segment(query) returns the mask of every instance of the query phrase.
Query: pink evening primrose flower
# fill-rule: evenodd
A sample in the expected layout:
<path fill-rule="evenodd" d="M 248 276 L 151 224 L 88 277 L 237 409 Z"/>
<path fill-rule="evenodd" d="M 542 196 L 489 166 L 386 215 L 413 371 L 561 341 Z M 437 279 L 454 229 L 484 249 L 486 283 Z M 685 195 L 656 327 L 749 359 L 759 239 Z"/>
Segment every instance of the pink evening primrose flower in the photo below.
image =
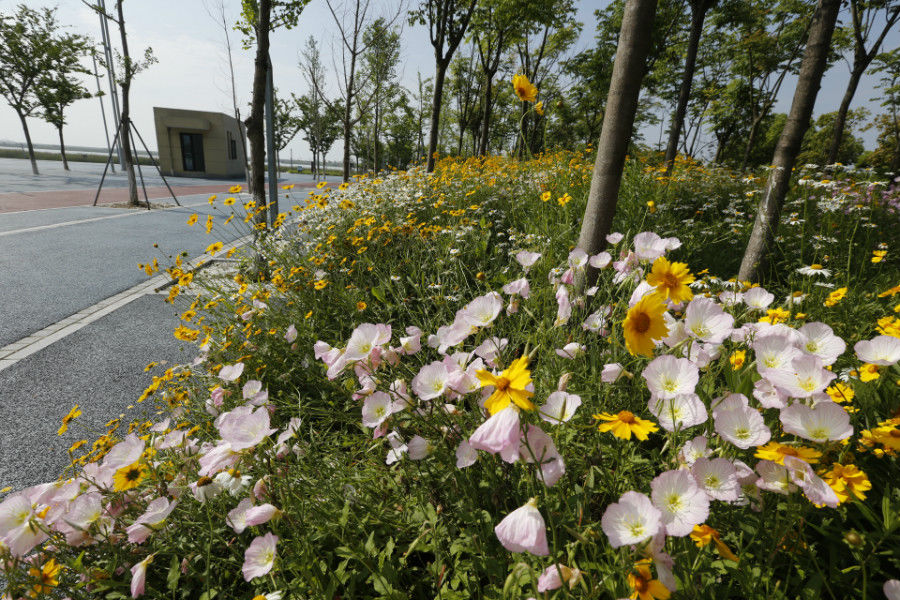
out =
<path fill-rule="evenodd" d="M 793 359 L 801 353 L 786 335 L 772 335 L 762 335 L 756 338 L 752 345 L 756 358 L 756 365 L 758 373 L 764 377 L 770 369 L 789 369 Z"/>
<path fill-rule="evenodd" d="M 854 350 L 859 359 L 864 362 L 881 366 L 890 366 L 900 361 L 900 338 L 882 335 L 869 340 L 865 340 L 855 343 Z"/>
<path fill-rule="evenodd" d="M 647 365 L 642 373 L 642 377 L 646 380 L 648 389 L 655 398 L 666 400 L 678 396 L 693 393 L 699 379 L 699 371 L 696 365 L 687 359 L 675 357 L 671 355 L 663 355 L 656 358 Z"/>
<path fill-rule="evenodd" d="M 506 516 L 494 529 L 497 538 L 506 549 L 511 552 L 526 552 L 539 556 L 547 556 L 549 552 L 546 535 L 546 524 L 537 507 L 536 499 L 532 498 L 524 505 Z"/>
<path fill-rule="evenodd" d="M 225 382 L 232 382 L 237 380 L 243 372 L 244 368 L 244 362 L 239 362 L 232 365 L 223 365 L 218 373 L 218 377 Z"/>
<path fill-rule="evenodd" d="M 653 232 L 641 232 L 636 235 L 633 240 L 635 254 L 639 260 L 652 262 L 665 254 L 667 247 L 666 241 Z"/>
<path fill-rule="evenodd" d="M 238 505 L 238 506 L 229 512 L 226 521 L 234 530 L 238 534 L 242 533 L 247 527 L 265 524 L 280 512 L 277 508 L 268 503 L 255 506 L 250 498 L 244 498 Z"/>
<path fill-rule="evenodd" d="M 755 287 L 743 293 L 743 301 L 751 310 L 765 310 L 774 300 L 774 295 L 768 292 L 763 287 Z"/>
<path fill-rule="evenodd" d="M 601 252 L 597 254 L 590 257 L 589 262 L 590 266 L 596 269 L 601 269 L 605 268 L 610 265 L 612 261 L 612 257 L 610 253 L 606 252 Z"/>
<path fill-rule="evenodd" d="M 606 235 L 606 240 L 609 244 L 614 245 L 618 244 L 624 237 L 624 234 L 618 232 L 614 232 Z"/>
<path fill-rule="evenodd" d="M 798 331 L 801 337 L 800 350 L 805 353 L 818 357 L 825 366 L 832 365 L 846 349 L 846 344 L 840 337 L 836 336 L 828 325 L 820 322 L 813 322 L 803 325 Z"/>
<path fill-rule="evenodd" d="M 446 364 L 442 361 L 435 361 L 423 367 L 422 367 L 413 379 L 411 385 L 413 391 L 423 400 L 431 400 L 440 397 L 448 390 L 450 377 L 450 373 L 447 368 Z"/>
<path fill-rule="evenodd" d="M 651 396 L 648 402 L 648 409 L 654 415 L 665 430 L 672 432 L 688 428 L 705 423 L 709 419 L 706 407 L 696 394 L 689 393 L 679 395 L 666 399 Z"/>
<path fill-rule="evenodd" d="M 284 338 L 288 343 L 292 343 L 296 340 L 298 336 L 298 332 L 295 325 L 291 324 L 287 329 Z"/>
<path fill-rule="evenodd" d="M 174 501 L 170 502 L 166 497 L 159 497 L 149 503 L 145 512 L 130 526 L 126 530 L 129 542 L 137 544 L 143 543 L 152 531 L 163 523 L 178 503 Z"/>
<path fill-rule="evenodd" d="M 851 436 L 853 432 L 848 412 L 838 404 L 829 401 L 818 404 L 812 408 L 800 403 L 795 403 L 788 407 L 781 410 L 780 417 L 784 431 L 808 440 L 821 443 L 845 439 Z"/>
<path fill-rule="evenodd" d="M 733 464 L 727 458 L 716 458 L 712 459 L 700 458 L 695 461 L 690 471 L 698 485 L 702 487 L 710 499 L 731 502 L 737 501 L 740 493 L 740 487 L 737 476 L 737 472 Z"/>
<path fill-rule="evenodd" d="M 734 322 L 734 318 L 723 310 L 721 306 L 711 299 L 704 297 L 697 297 L 689 303 L 685 311 L 684 323 L 687 334 L 704 342 L 718 344 L 731 335 Z"/>
<path fill-rule="evenodd" d="M 823 368 L 821 359 L 811 355 L 802 355 L 794 358 L 788 368 L 767 370 L 764 376 L 768 381 L 794 398 L 809 398 L 823 391 L 837 375 L 833 372 Z"/>
<path fill-rule="evenodd" d="M 521 437 L 520 420 L 518 410 L 514 405 L 510 405 L 494 414 L 478 427 L 469 438 L 469 444 L 474 448 L 488 452 L 492 454 L 500 453 L 501 457 L 508 462 L 513 462 L 517 459 Z"/>
<path fill-rule="evenodd" d="M 276 546 L 279 538 L 271 533 L 268 533 L 263 536 L 259 536 L 255 538 L 245 552 L 245 559 L 242 567 L 242 571 L 245 581 L 250 581 L 253 579 L 264 576 L 270 572 L 273 568 L 276 555 Z"/>
<path fill-rule="evenodd" d="M 526 270 L 533 266 L 541 256 L 541 253 L 532 252 L 526 251 L 519 251 L 515 256 L 516 261 Z"/>
<path fill-rule="evenodd" d="M 900 600 L 900 580 L 894 579 L 890 579 L 885 582 L 883 586 L 883 592 L 887 600 Z"/>
<path fill-rule="evenodd" d="M 475 464 L 478 458 L 477 450 L 466 440 L 462 440 L 457 447 L 456 452 L 456 467 L 462 469 Z"/>
<path fill-rule="evenodd" d="M 601 527 L 608 538 L 612 547 L 616 548 L 626 545 L 638 544 L 655 535 L 662 526 L 661 518 L 662 514 L 645 494 L 633 491 L 628 491 L 621 496 L 618 502 L 608 506 L 601 519 Z"/>
<path fill-rule="evenodd" d="M 563 422 L 568 422 L 572 417 L 577 409 L 581 406 L 582 402 L 579 396 L 562 391 L 555 391 L 549 395 L 548 399 L 539 409 L 539 416 L 543 420 L 553 424 L 559 424 Z"/>
<path fill-rule="evenodd" d="M 565 345 L 563 348 L 555 350 L 556 354 L 562 358 L 569 359 L 575 359 L 583 355 L 587 349 L 585 345 L 576 342 L 572 342 Z"/>
<path fill-rule="evenodd" d="M 763 445 L 771 439 L 771 432 L 764 422 L 763 418 L 759 412 L 748 406 L 737 404 L 739 405 L 714 409 L 713 414 L 716 432 L 725 440 L 742 449 Z"/>
<path fill-rule="evenodd" d="M 393 402 L 389 394 L 380 391 L 367 396 L 363 404 L 362 411 L 362 422 L 365 427 L 375 428 L 382 424 L 393 412 Z"/>
<path fill-rule="evenodd" d="M 244 405 L 224 414 L 219 418 L 217 426 L 223 441 L 229 443 L 233 451 L 240 451 L 254 447 L 277 430 L 270 427 L 269 411 L 264 407 L 254 409 L 249 405 Z"/>
<path fill-rule="evenodd" d="M 530 285 L 527 279 L 523 277 L 510 282 L 503 286 L 504 293 L 513 296 L 517 295 L 526 299 L 530 297 Z"/>
<path fill-rule="evenodd" d="M 792 481 L 800 487 L 807 498 L 815 505 L 836 508 L 840 501 L 833 489 L 815 473 L 808 463 L 796 457 L 790 456 L 784 456 L 784 465 Z"/>
<path fill-rule="evenodd" d="M 136 434 L 131 433 L 121 442 L 112 448 L 105 456 L 102 465 L 105 468 L 116 470 L 124 466 L 130 465 L 138 461 L 141 457 L 145 449 L 145 445 L 144 441 L 138 438 Z"/>
<path fill-rule="evenodd" d="M 624 370 L 623 366 L 619 363 L 609 363 L 604 365 L 601 374 L 601 381 L 605 383 L 613 383 L 617 381 L 622 374 Z"/>
<path fill-rule="evenodd" d="M 699 487 L 689 471 L 681 470 L 663 472 L 651 481 L 651 496 L 653 504 L 661 513 L 661 519 L 666 531 L 667 535 L 681 537 L 688 535 L 695 525 L 699 525 L 705 521 L 709 513 L 709 499 L 705 492 Z"/>
<path fill-rule="evenodd" d="M 486 327 L 492 324 L 497 317 L 504 306 L 504 302 L 499 293 L 493 291 L 482 296 L 475 298 L 462 309 L 461 314 L 457 316 L 457 320 L 461 320 L 465 323 L 473 327 Z"/>
<path fill-rule="evenodd" d="M 130 588 L 132 598 L 137 598 L 144 594 L 145 590 L 146 576 L 147 567 L 153 559 L 155 555 L 151 554 L 131 568 L 132 578 Z"/>

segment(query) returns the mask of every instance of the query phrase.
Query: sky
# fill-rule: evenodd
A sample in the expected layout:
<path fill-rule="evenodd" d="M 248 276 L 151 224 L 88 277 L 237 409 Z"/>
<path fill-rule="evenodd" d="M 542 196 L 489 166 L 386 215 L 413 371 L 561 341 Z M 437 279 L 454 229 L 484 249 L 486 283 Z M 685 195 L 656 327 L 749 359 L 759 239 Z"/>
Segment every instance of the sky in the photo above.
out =
<path fill-rule="evenodd" d="M 147 46 L 151 47 L 158 62 L 135 78 L 131 93 L 132 119 L 152 150 L 156 148 L 152 108 L 158 106 L 233 113 L 223 28 L 206 10 L 218 5 L 219 0 L 128 0 L 123 4 L 131 56 L 140 55 Z M 324 65 L 330 70 L 341 65 L 337 29 L 324 0 L 311 0 L 305 9 L 296 28 L 273 32 L 271 52 L 276 86 L 281 92 L 307 93 L 306 85 L 298 67 L 298 52 L 310 35 L 319 41 Z M 424 77 L 434 76 L 434 57 L 425 26 L 409 26 L 402 17 L 397 22 L 403 25 L 401 65 L 401 84 L 414 90 L 418 72 Z M 0 12 L 11 13 L 20 2 L 32 7 L 58 6 L 58 19 L 72 32 L 87 35 L 100 42 L 99 17 L 79 0 L 0 0 Z M 99 101 L 94 98 L 76 102 L 67 111 L 66 144 L 101 147 L 106 145 Z M 243 116 L 248 113 L 253 70 L 253 50 L 242 50 L 239 32 L 230 31 L 239 105 Z M 849 76 L 849 65 L 841 60 L 826 73 L 816 106 L 816 114 L 837 110 Z M 573 53 L 592 46 L 595 27 L 594 10 L 606 6 L 609 0 L 577 0 L 577 19 L 585 24 Z M 24 143 L 24 134 L 15 112 L 0 100 L 0 139 Z M 876 94 L 874 77 L 865 76 L 854 99 L 854 107 L 867 105 L 874 115 L 881 109 L 871 100 Z M 56 129 L 38 119 L 29 119 L 29 129 L 34 143 L 58 144 Z M 308 148 L 299 135 L 281 154 L 282 159 L 309 160 Z M 376 16 L 396 13 L 400 2 L 412 2 L 416 0 L 371 0 L 372 14 Z M 775 111 L 788 112 L 795 81 L 784 82 Z M 223 0 L 230 23 L 236 19 L 240 0 Z M 900 46 L 899 28 L 887 36 L 883 50 Z M 655 144 L 660 138 L 660 127 L 642 131 L 645 141 Z M 341 154 L 340 140 L 331 150 L 328 160 L 336 160 Z M 870 130 L 863 137 L 868 148 L 874 147 L 875 132 Z M 111 33 L 118 48 L 118 32 L 114 23 L 110 23 Z M 337 94 L 336 79 L 327 83 L 332 96 Z M 96 83 L 91 76 L 86 83 L 90 91 L 96 91 Z M 104 78 L 100 83 L 108 93 L 108 86 Z M 106 97 L 107 118 L 111 112 Z"/>

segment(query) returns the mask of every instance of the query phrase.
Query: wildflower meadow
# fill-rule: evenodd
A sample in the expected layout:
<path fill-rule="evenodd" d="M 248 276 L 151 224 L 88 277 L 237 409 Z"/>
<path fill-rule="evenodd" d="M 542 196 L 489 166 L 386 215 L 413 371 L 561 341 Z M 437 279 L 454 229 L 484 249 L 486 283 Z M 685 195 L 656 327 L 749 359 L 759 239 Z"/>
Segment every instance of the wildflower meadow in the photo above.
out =
<path fill-rule="evenodd" d="M 310 191 L 280 190 L 285 209 L 272 228 L 256 222 L 261 210 L 241 191 L 208 200 L 222 212 L 205 224 L 212 237 L 225 226 L 257 233 L 255 242 L 206 270 L 185 272 L 177 249 L 165 250 L 140 268 L 171 275 L 170 302 L 184 308 L 176 335 L 196 351 L 193 362 L 167 368 L 150 365 L 155 380 L 140 398 L 147 418 L 130 423 L 115 421 L 72 446 L 72 467 L 56 481 L 9 493 L 0 504 L 0 536 L 7 598 L 641 598 L 868 598 L 894 594 L 900 569 L 900 411 L 900 269 L 900 189 L 871 171 L 805 166 L 789 198 L 765 286 L 730 279 L 749 231 L 762 180 L 680 159 L 675 172 L 664 175 L 653 154 L 629 157 L 608 249 L 592 257 L 574 247 L 590 179 L 592 150 L 541 155 L 526 161 L 504 158 L 442 159 L 431 176 L 418 168 Z M 77 406 L 60 429 L 79 430 Z M 590 288 L 581 283 L 589 268 L 600 273 Z M 221 243 L 207 251 L 225 257 Z"/>

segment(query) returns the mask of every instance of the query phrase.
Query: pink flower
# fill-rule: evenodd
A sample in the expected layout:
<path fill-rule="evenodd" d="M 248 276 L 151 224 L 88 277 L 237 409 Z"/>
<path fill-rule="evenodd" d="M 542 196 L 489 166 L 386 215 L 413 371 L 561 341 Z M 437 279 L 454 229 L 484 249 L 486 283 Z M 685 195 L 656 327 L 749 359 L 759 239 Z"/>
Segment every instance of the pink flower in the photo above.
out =
<path fill-rule="evenodd" d="M 765 424 L 761 415 L 755 410 L 743 404 L 737 403 L 714 410 L 713 414 L 716 432 L 727 441 L 742 449 L 763 445 L 771 439 L 771 432 Z"/>
<path fill-rule="evenodd" d="M 535 264 L 537 260 L 541 257 L 540 253 L 531 252 L 527 251 L 519 251 L 515 256 L 516 261 L 526 270 Z"/>
<path fill-rule="evenodd" d="M 823 367 L 822 362 L 818 357 L 804 354 L 793 358 L 789 367 L 768 370 L 762 375 L 773 385 L 782 389 L 792 397 L 799 398 L 808 398 L 824 390 L 837 375 Z"/>
<path fill-rule="evenodd" d="M 556 354 L 562 358 L 569 359 L 575 359 L 583 355 L 587 349 L 585 345 L 576 342 L 572 342 L 565 345 L 563 348 L 555 350 Z"/>
<path fill-rule="evenodd" d="M 845 439 L 852 435 L 853 431 L 847 411 L 838 404 L 828 401 L 811 408 L 798 402 L 780 411 L 780 418 L 785 432 L 793 434 L 808 440 L 822 443 Z"/>
<path fill-rule="evenodd" d="M 145 446 L 144 440 L 139 439 L 134 433 L 130 433 L 125 439 L 110 450 L 105 457 L 102 466 L 113 470 L 130 465 L 138 461 L 142 456 Z"/>
<path fill-rule="evenodd" d="M 643 232 L 636 234 L 633 240 L 635 254 L 640 261 L 653 261 L 661 256 L 665 254 L 667 244 L 665 240 L 660 238 L 656 233 L 650 232 Z"/>
<path fill-rule="evenodd" d="M 671 355 L 662 355 L 651 361 L 643 371 L 642 376 L 646 381 L 652 396 L 664 400 L 687 394 L 693 394 L 695 388 L 699 379 L 699 369 L 690 361 L 683 358 L 677 358 Z"/>
<path fill-rule="evenodd" d="M 683 470 L 673 470 L 661 474 L 652 480 L 651 485 L 652 491 L 651 495 L 654 506 L 661 512 L 661 519 L 668 535 L 680 537 L 688 535 L 692 530 L 694 526 L 703 523 L 709 513 L 709 500 L 705 492 L 698 487 L 690 472 Z"/>
<path fill-rule="evenodd" d="M 559 424 L 563 422 L 567 422 L 571 419 L 575 412 L 581 405 L 582 401 L 579 396 L 562 391 L 556 391 L 551 393 L 547 400 L 539 409 L 539 415 L 542 420 L 555 424 Z"/>
<path fill-rule="evenodd" d="M 735 467 L 728 459 L 724 458 L 709 459 L 705 458 L 698 458 L 693 465 L 690 471 L 698 485 L 703 488 L 710 499 L 731 502 L 737 501 L 740 493 L 740 488 Z"/>
<path fill-rule="evenodd" d="M 661 529 L 661 511 L 654 506 L 646 495 L 635 491 L 628 491 L 621 496 L 619 502 L 609 505 L 601 518 L 601 527 L 608 538 L 612 547 L 617 548 L 625 545 L 638 544 L 655 535 Z"/>
<path fill-rule="evenodd" d="M 232 365 L 224 365 L 220 370 L 218 374 L 219 378 L 226 382 L 232 382 L 237 380 L 243 372 L 245 363 L 239 362 Z"/>
<path fill-rule="evenodd" d="M 388 394 L 384 392 L 376 392 L 366 397 L 363 404 L 362 411 L 362 422 L 365 427 L 375 428 L 382 424 L 393 412 L 393 402 Z"/>
<path fill-rule="evenodd" d="M 546 535 L 546 524 L 537 507 L 536 499 L 532 498 L 528 502 L 505 517 L 494 529 L 497 538 L 506 549 L 511 552 L 526 552 L 539 556 L 549 555 L 549 550 Z"/>
<path fill-rule="evenodd" d="M 496 292 L 490 292 L 474 299 L 465 306 L 457 316 L 456 320 L 461 321 L 473 327 L 485 327 L 490 325 L 497 317 L 504 306 L 504 302 L 501 296 Z"/>
<path fill-rule="evenodd" d="M 476 449 L 471 446 L 467 440 L 461 440 L 457 448 L 456 453 L 457 460 L 456 463 L 457 468 L 464 468 L 472 465 L 476 462 L 478 457 Z"/>
<path fill-rule="evenodd" d="M 601 374 L 601 381 L 605 383 L 614 383 L 620 377 L 624 370 L 622 365 L 618 363 L 609 363 L 604 365 Z"/>
<path fill-rule="evenodd" d="M 447 367 L 442 361 L 435 361 L 421 368 L 412 381 L 412 390 L 423 400 L 431 400 L 439 397 L 447 391 L 450 377 Z"/>
<path fill-rule="evenodd" d="M 610 264 L 612 260 L 612 256 L 607 252 L 601 252 L 601 253 L 594 255 L 590 257 L 589 262 L 590 266 L 596 269 L 601 269 L 606 268 Z"/>
<path fill-rule="evenodd" d="M 508 462 L 515 462 L 518 454 L 521 435 L 519 415 L 518 410 L 512 404 L 488 418 L 469 438 L 470 445 L 474 448 L 486 451 L 492 454 L 500 453 L 502 458 Z"/>
<path fill-rule="evenodd" d="M 263 406 L 254 410 L 252 406 L 244 405 L 224 414 L 219 418 L 217 427 L 223 441 L 229 443 L 233 451 L 237 451 L 252 448 L 258 444 L 277 430 L 270 427 L 269 412 Z"/>
<path fill-rule="evenodd" d="M 276 554 L 276 546 L 279 538 L 271 533 L 268 533 L 263 536 L 256 537 L 245 552 L 245 559 L 242 569 L 243 576 L 248 582 L 255 578 L 264 576 L 272 570 Z"/>
<path fill-rule="evenodd" d="M 293 343 L 297 338 L 298 332 L 295 326 L 292 323 L 287 329 L 284 338 L 288 343 Z"/>
<path fill-rule="evenodd" d="M 159 497 L 149 503 L 145 512 L 136 520 L 134 524 L 127 528 L 128 538 L 131 543 L 140 544 L 144 542 L 154 528 L 160 526 L 174 509 L 177 502 L 170 502 L 166 497 Z"/>
<path fill-rule="evenodd" d="M 542 593 L 560 588 L 564 582 L 568 583 L 571 590 L 577 583 L 581 575 L 579 569 L 572 569 L 564 565 L 559 564 L 555 564 L 547 567 L 538 578 L 537 587 L 537 591 Z"/>
<path fill-rule="evenodd" d="M 242 533 L 248 526 L 257 526 L 267 522 L 281 511 L 268 503 L 257 506 L 253 506 L 251 498 L 244 498 L 233 510 L 229 511 L 226 521 L 234 530 L 238 534 Z"/>
<path fill-rule="evenodd" d="M 900 339 L 890 336 L 882 335 L 869 340 L 864 340 L 855 344 L 854 350 L 858 358 L 864 362 L 881 366 L 889 366 L 900 361 Z"/>
<path fill-rule="evenodd" d="M 560 286 L 556 293 L 556 297 L 558 305 L 558 309 L 557 316 L 554 322 L 554 327 L 562 325 L 567 323 L 572 313 L 572 306 L 569 297 L 568 289 L 564 286 Z"/>
<path fill-rule="evenodd" d="M 839 500 L 833 489 L 819 477 L 815 473 L 810 465 L 797 457 L 784 456 L 784 465 L 787 470 L 791 480 L 801 488 L 805 496 L 814 504 L 818 506 L 824 505 L 833 508 L 838 506 Z"/>
<path fill-rule="evenodd" d="M 130 589 L 132 598 L 137 598 L 144 594 L 145 588 L 146 571 L 148 566 L 153 559 L 154 555 L 152 553 L 142 561 L 136 564 L 131 568 L 132 578 Z"/>

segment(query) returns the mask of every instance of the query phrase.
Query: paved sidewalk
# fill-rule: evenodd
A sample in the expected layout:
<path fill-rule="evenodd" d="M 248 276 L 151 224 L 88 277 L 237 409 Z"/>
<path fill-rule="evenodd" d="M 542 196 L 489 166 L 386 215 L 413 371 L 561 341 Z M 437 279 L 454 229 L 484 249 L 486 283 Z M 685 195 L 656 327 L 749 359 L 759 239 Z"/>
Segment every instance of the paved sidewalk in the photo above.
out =
<path fill-rule="evenodd" d="M 0 193 L 0 213 L 92 205 L 97 189 L 72 189 L 52 191 Z M 179 200 L 182 196 L 205 193 L 226 193 L 231 186 L 227 183 L 215 185 L 171 186 Z M 102 205 L 125 203 L 129 200 L 129 189 L 115 188 L 106 188 L 101 191 L 97 206 Z M 169 190 L 164 186 L 159 187 L 147 187 L 147 195 L 151 200 L 168 199 L 173 203 Z M 144 193 L 139 184 L 138 190 L 139 200 L 144 203 Z"/>

